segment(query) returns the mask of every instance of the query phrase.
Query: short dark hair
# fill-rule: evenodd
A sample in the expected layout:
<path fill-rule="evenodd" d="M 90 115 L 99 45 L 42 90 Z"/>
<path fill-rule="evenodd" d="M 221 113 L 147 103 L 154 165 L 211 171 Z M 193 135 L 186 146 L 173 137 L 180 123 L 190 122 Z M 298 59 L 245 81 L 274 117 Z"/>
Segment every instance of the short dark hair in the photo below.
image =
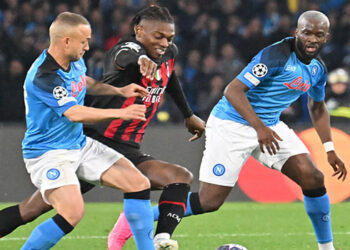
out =
<path fill-rule="evenodd" d="M 174 19 L 171 15 L 169 11 L 166 7 L 161 7 L 157 5 L 152 5 L 148 7 L 143 9 L 136 13 L 136 14 L 133 18 L 130 25 L 131 30 L 133 33 L 134 26 L 138 25 L 142 20 L 153 20 L 165 22 L 170 23 L 174 23 Z"/>

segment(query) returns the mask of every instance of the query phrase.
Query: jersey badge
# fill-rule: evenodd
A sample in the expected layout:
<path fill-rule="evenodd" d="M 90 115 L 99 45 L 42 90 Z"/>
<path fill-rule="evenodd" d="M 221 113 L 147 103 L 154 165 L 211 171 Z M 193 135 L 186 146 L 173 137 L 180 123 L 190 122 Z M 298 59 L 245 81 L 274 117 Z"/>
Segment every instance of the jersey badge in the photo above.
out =
<path fill-rule="evenodd" d="M 136 53 L 140 53 L 139 52 L 141 48 L 141 46 L 136 43 L 132 42 L 126 42 L 125 44 L 120 47 L 123 48 L 128 48 L 135 51 Z"/>
<path fill-rule="evenodd" d="M 314 65 L 311 70 L 311 75 L 314 76 L 316 75 L 318 71 L 318 67 L 315 65 Z"/>
<path fill-rule="evenodd" d="M 253 75 L 260 78 L 265 76 L 267 74 L 268 70 L 267 66 L 266 65 L 262 63 L 259 63 L 255 65 L 252 69 L 252 71 Z"/>
<path fill-rule="evenodd" d="M 53 96 L 57 99 L 61 99 L 68 96 L 68 92 L 64 87 L 60 86 L 56 86 L 53 90 Z"/>
<path fill-rule="evenodd" d="M 155 78 L 158 82 L 159 81 L 161 80 L 161 74 L 160 69 L 157 69 L 155 73 Z"/>
<path fill-rule="evenodd" d="M 216 164 L 213 168 L 213 171 L 214 175 L 218 176 L 222 176 L 225 172 L 226 171 L 224 165 L 220 164 Z"/>

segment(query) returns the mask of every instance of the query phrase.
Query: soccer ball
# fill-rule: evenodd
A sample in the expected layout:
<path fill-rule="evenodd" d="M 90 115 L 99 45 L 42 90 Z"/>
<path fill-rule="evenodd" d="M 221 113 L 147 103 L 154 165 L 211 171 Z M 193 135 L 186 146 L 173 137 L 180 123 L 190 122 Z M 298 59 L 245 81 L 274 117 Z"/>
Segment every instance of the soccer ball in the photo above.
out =
<path fill-rule="evenodd" d="M 247 250 L 247 248 L 242 246 L 238 244 L 227 244 L 223 245 L 217 248 L 216 250 Z"/>

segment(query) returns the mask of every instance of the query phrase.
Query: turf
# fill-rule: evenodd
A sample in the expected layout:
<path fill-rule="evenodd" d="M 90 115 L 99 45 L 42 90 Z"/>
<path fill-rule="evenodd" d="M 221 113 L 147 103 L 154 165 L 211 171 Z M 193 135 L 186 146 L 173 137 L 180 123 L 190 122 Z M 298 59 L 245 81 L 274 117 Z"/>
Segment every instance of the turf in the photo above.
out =
<path fill-rule="evenodd" d="M 220 245 L 227 243 L 238 243 L 245 246 L 250 250 L 291 250 L 318 249 L 310 221 L 304 211 L 303 203 L 271 204 L 248 203 L 226 203 L 219 211 L 209 214 L 184 218 L 172 238 L 178 240 L 180 250 L 214 250 Z M 53 249 L 85 250 L 106 249 L 106 238 L 109 231 L 112 227 L 122 207 L 122 203 L 87 203 L 85 216 L 76 229 L 62 240 Z M 350 250 L 350 202 L 332 205 L 332 222 L 336 249 Z M 36 225 L 54 214 L 48 213 L 35 221 L 19 228 L 14 232 L 0 240 L 0 249 L 5 250 L 19 249 L 31 231 Z M 128 250 L 135 249 L 133 241 L 129 240 L 124 249 Z M 10 205 L 1 203 L 0 208 Z"/>

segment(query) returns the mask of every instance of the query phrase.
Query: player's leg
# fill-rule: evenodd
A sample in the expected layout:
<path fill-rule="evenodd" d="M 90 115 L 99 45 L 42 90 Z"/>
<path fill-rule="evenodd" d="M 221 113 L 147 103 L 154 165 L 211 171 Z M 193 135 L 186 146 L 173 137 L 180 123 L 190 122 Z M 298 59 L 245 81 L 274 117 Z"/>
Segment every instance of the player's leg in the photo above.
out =
<path fill-rule="evenodd" d="M 124 213 L 129 223 L 138 249 L 154 249 L 153 242 L 153 218 L 152 209 L 150 201 L 150 184 L 148 179 L 138 170 L 134 167 L 130 161 L 125 158 L 121 158 L 111 167 L 102 174 L 101 179 L 101 183 L 104 185 L 120 189 L 124 192 Z"/>
<path fill-rule="evenodd" d="M 334 250 L 330 216 L 330 201 L 324 185 L 324 178 L 322 173 L 316 168 L 308 154 L 300 154 L 289 158 L 285 164 L 283 165 L 282 172 L 297 183 L 302 189 L 304 196 L 304 203 L 306 211 L 313 225 L 319 246 L 319 250 Z"/>
<path fill-rule="evenodd" d="M 192 182 L 193 178 L 192 174 L 185 168 L 177 165 L 157 160 L 147 160 L 137 165 L 137 168 L 150 179 L 152 188 L 163 188 L 163 190 L 158 203 L 158 209 L 154 209 L 158 218 L 158 222 L 155 234 L 155 240 L 156 245 L 172 246 L 175 250 L 177 247 L 177 243 L 170 239 L 171 236 L 184 215 L 186 208 L 186 202 L 188 194 L 190 188 L 189 184 Z"/>
<path fill-rule="evenodd" d="M 18 204 L 10 207 L 5 208 L 0 211 L 0 238 L 5 236 L 10 233 L 18 227 L 32 221 L 41 215 L 51 210 L 52 206 L 48 205 L 47 203 L 43 201 L 42 196 L 39 190 L 38 190 L 29 197 Z M 85 193 L 92 189 L 95 185 L 80 180 L 81 193 Z"/>
<path fill-rule="evenodd" d="M 87 142 L 82 153 L 82 163 L 77 172 L 79 177 L 88 181 L 117 188 L 124 192 L 124 211 L 132 230 L 136 244 L 139 249 L 154 249 L 153 244 L 153 222 L 152 209 L 150 201 L 150 184 L 148 179 L 128 160 L 116 151 L 95 140 L 87 137 Z"/>
<path fill-rule="evenodd" d="M 45 221 L 36 227 L 22 247 L 23 250 L 38 249 L 49 249 L 55 245 L 62 237 L 72 231 L 84 215 L 84 203 L 80 192 L 79 185 L 67 185 L 60 187 L 43 191 L 48 202 L 50 202 L 57 212 L 55 216 Z"/>
<path fill-rule="evenodd" d="M 298 184 L 302 189 L 304 196 L 304 200 L 305 208 L 312 222 L 319 244 L 319 248 L 323 250 L 333 250 L 332 235 L 330 217 L 330 202 L 325 188 L 323 175 L 315 166 L 312 161 L 308 150 L 295 133 L 282 122 L 281 122 L 276 125 L 271 127 L 284 141 L 279 142 L 280 150 L 274 155 L 263 154 L 259 148 L 252 153 L 254 157 L 265 165 L 273 168 L 279 170 Z"/>

